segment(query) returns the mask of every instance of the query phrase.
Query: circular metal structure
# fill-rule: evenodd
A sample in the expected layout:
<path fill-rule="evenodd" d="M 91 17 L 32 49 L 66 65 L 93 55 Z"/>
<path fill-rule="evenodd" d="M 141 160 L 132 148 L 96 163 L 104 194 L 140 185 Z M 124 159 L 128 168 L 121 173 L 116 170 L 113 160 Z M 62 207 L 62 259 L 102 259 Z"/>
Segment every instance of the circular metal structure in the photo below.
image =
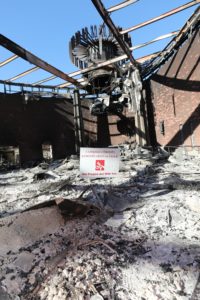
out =
<path fill-rule="evenodd" d="M 72 61 L 77 67 L 82 68 L 86 67 L 91 64 L 98 62 L 107 60 L 125 54 L 121 48 L 110 30 L 104 25 L 98 27 L 95 25 L 90 27 L 90 30 L 86 27 L 81 30 L 76 32 L 74 36 L 72 37 L 69 45 L 70 51 L 70 57 Z M 131 46 L 131 38 L 127 33 L 121 36 L 130 48 Z M 119 31 L 122 29 L 118 27 Z"/>
<path fill-rule="evenodd" d="M 81 30 L 76 32 L 72 38 L 69 44 L 69 49 L 71 61 L 79 68 L 81 69 L 100 63 L 119 56 L 123 55 L 125 53 L 123 51 L 110 30 L 104 25 L 98 27 L 95 25 L 90 27 L 90 30 L 86 27 Z M 90 72 L 85 76 L 88 81 L 88 90 L 94 93 L 104 92 L 111 84 L 111 79 L 113 76 L 113 72 L 117 70 L 118 68 L 125 60 Z M 127 33 L 121 36 L 128 46 L 131 47 L 131 38 Z M 122 28 L 117 28 L 120 30 Z"/>
<path fill-rule="evenodd" d="M 124 50 L 116 35 L 114 35 L 104 24 L 98 27 L 95 25 L 90 27 L 90 30 L 86 27 L 74 34 L 69 44 L 69 51 L 72 62 L 80 69 L 101 65 L 105 62 L 111 62 L 105 66 L 97 68 L 84 74 L 84 89 L 88 91 L 88 96 L 95 95 L 95 96 L 91 102 L 90 111 L 92 115 L 99 116 L 110 114 L 116 114 L 122 118 L 124 108 L 133 107 L 134 98 L 134 94 L 133 90 L 135 86 L 133 82 L 132 74 L 134 69 L 130 63 L 130 56 L 120 61 L 112 62 L 115 58 L 122 56 L 125 57 Z M 125 46 L 129 49 L 132 45 L 130 36 L 127 33 L 119 36 Z M 118 28 L 119 33 L 123 28 Z"/>

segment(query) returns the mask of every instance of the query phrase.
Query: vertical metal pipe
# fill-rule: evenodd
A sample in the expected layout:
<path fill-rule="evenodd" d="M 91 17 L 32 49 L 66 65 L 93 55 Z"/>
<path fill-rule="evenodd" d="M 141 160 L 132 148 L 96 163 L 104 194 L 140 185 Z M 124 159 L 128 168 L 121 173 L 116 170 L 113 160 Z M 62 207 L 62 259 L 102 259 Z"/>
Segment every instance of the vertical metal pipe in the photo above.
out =
<path fill-rule="evenodd" d="M 74 105 L 74 119 L 75 137 L 75 148 L 77 153 L 79 152 L 80 148 L 80 147 L 85 145 L 84 140 L 84 128 L 82 114 L 80 101 L 80 97 L 79 90 L 75 89 L 74 92 L 73 107 Z"/>

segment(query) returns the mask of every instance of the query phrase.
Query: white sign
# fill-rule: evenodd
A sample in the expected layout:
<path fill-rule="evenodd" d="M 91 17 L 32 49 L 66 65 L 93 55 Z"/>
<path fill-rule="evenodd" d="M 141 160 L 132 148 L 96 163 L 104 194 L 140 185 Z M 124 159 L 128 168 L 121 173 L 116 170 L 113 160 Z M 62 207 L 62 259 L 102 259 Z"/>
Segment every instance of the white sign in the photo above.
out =
<path fill-rule="evenodd" d="M 114 177 L 118 176 L 119 170 L 120 152 L 118 148 L 80 148 L 80 176 L 83 177 L 87 178 L 108 177 Z"/>

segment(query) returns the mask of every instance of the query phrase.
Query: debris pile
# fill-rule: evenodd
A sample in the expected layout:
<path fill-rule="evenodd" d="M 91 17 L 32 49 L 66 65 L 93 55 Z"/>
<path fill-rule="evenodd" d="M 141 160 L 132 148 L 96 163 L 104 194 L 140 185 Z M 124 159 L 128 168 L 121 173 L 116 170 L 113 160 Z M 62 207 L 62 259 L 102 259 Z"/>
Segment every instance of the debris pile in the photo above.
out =
<path fill-rule="evenodd" d="M 200 156 L 197 152 L 188 154 L 178 149 L 171 157 L 162 150 L 154 156 L 148 149 L 132 149 L 126 145 L 120 149 L 122 162 L 119 177 L 110 179 L 84 179 L 79 177 L 79 160 L 74 156 L 65 160 L 55 161 L 50 164 L 44 163 L 32 168 L 9 171 L 0 174 L 0 192 L 1 196 L 0 207 L 0 238 L 1 242 L 0 255 L 0 292 L 4 299 L 39 299 L 106 300 L 110 299 L 133 300 L 147 299 L 158 300 L 162 299 L 167 300 L 175 299 L 180 300 L 198 299 L 200 266 L 200 238 L 199 223 L 200 217 L 199 178 Z"/>

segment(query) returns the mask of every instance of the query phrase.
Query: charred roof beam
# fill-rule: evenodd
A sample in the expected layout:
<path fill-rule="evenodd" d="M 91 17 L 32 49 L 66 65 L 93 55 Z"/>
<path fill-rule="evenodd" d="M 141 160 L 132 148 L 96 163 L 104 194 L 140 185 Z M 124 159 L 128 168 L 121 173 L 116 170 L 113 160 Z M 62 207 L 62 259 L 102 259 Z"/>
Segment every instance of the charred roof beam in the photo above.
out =
<path fill-rule="evenodd" d="M 124 52 L 130 60 L 130 61 L 135 68 L 138 64 L 135 59 L 134 59 L 130 50 L 128 46 L 124 41 L 115 25 L 110 17 L 109 13 L 108 12 L 105 8 L 101 0 L 92 0 L 93 3 L 105 23 L 113 34 L 115 38 Z"/>
<path fill-rule="evenodd" d="M 66 74 L 58 69 L 49 64 L 33 54 L 20 46 L 12 41 L 6 37 L 0 34 L 0 45 L 17 55 L 27 61 L 44 70 L 64 80 L 69 82 L 78 87 L 81 87 L 79 82 L 75 79 L 70 77 Z"/>

